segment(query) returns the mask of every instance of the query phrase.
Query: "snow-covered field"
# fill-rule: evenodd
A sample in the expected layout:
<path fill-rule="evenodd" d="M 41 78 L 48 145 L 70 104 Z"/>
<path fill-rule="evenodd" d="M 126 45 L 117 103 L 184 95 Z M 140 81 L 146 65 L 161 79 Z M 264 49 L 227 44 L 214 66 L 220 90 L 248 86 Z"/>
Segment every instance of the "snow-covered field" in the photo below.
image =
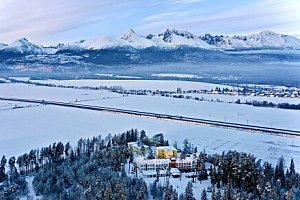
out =
<path fill-rule="evenodd" d="M 230 88 L 231 86 L 216 84 L 207 83 L 201 82 L 179 81 L 165 80 L 103 80 L 85 79 L 83 80 L 37 80 L 39 81 L 31 80 L 34 82 L 46 83 L 59 85 L 70 86 L 120 86 L 126 89 L 144 89 L 157 90 L 157 89 L 161 90 L 176 91 L 178 87 L 179 88 L 183 90 L 206 89 L 215 89 L 216 87 L 225 88 Z"/>
<path fill-rule="evenodd" d="M 68 108 L 47 105 L 45 106 L 33 107 L 25 109 L 19 109 L 0 111 L 0 131 L 1 135 L 0 146 L 0 153 L 9 156 L 13 155 L 17 156 L 31 149 L 49 145 L 49 143 L 60 141 L 66 142 L 70 140 L 73 145 L 81 137 L 85 138 L 101 134 L 105 135 L 109 133 L 115 134 L 134 128 L 141 130 L 143 129 L 150 135 L 162 132 L 170 140 L 171 144 L 176 140 L 180 145 L 184 138 L 188 138 L 193 144 L 197 145 L 199 150 L 205 149 L 208 152 L 220 152 L 230 150 L 237 150 L 252 153 L 258 157 L 271 162 L 275 163 L 280 156 L 284 156 L 288 163 L 291 158 L 294 158 L 297 167 L 300 171 L 300 140 L 291 138 L 281 137 L 240 131 L 234 130 L 200 126 L 189 124 L 146 118 L 92 111 Z"/>
<path fill-rule="evenodd" d="M 0 84 L 0 97 L 9 97 L 39 99 L 51 100 L 60 101 L 79 101 L 83 100 L 87 101 L 90 100 L 94 100 L 104 98 L 111 98 L 122 97 L 122 95 L 102 90 L 98 91 L 92 90 L 84 90 L 74 89 L 58 88 L 48 87 L 36 86 L 28 84 L 21 84 L 18 83 L 14 84 Z"/>
<path fill-rule="evenodd" d="M 129 96 L 125 98 L 113 99 L 104 99 L 86 102 L 84 102 L 85 104 L 96 105 L 119 108 L 142 111 L 146 111 L 164 114 L 170 114 L 175 115 L 209 119 L 231 122 L 234 122 L 271 127 L 283 128 L 296 130 L 300 130 L 300 112 L 296 110 L 279 109 L 255 107 L 247 105 L 232 104 L 202 101 L 204 102 L 182 99 L 167 98 L 155 96 Z"/>
<path fill-rule="evenodd" d="M 90 105 L 96 105 L 134 110 L 176 115 L 217 120 L 231 122 L 235 122 L 247 124 L 258 125 L 296 130 L 300 130 L 300 111 L 295 110 L 255 107 L 246 105 L 201 101 L 182 99 L 169 98 L 158 96 L 136 96 L 134 95 L 124 96 L 120 94 L 102 90 L 85 90 L 61 88 L 46 87 L 23 84 L 0 84 L 0 92 L 1 96 L 11 97 L 26 98 L 52 100 L 70 102 L 68 101 L 76 102 L 74 101 Z"/>
<path fill-rule="evenodd" d="M 175 78 L 173 77 L 178 78 L 191 78 L 200 79 L 204 77 L 192 74 L 177 74 L 171 73 L 173 74 L 167 73 L 163 73 L 165 74 L 153 74 L 150 76 L 157 77 L 171 77 Z"/>
<path fill-rule="evenodd" d="M 289 159 L 294 158 L 297 167 L 300 171 L 300 140 L 296 139 L 248 132 L 226 129 L 209 127 L 142 117 L 138 117 L 125 115 L 45 105 L 34 106 L 18 109 L 11 109 L 16 104 L 25 106 L 30 104 L 0 101 L 0 116 L 0 153 L 9 156 L 17 156 L 34 148 L 46 146 L 50 143 L 59 141 L 75 143 L 80 138 L 92 137 L 101 134 L 105 135 L 109 133 L 116 134 L 133 128 L 144 129 L 150 135 L 162 132 L 172 142 L 177 141 L 179 145 L 186 138 L 199 147 L 198 150 L 205 149 L 209 153 L 231 150 L 243 151 L 251 153 L 264 160 L 276 163 L 278 158 L 283 156 L 289 164 Z M 254 124 L 285 128 L 300 129 L 300 111 L 269 108 L 261 108 L 244 105 L 231 104 L 225 103 L 203 102 L 193 100 L 168 98 L 156 96 L 125 96 L 107 91 L 84 90 L 60 88 L 43 87 L 24 84 L 11 84 L 0 84 L 0 96 L 26 98 L 31 98 L 62 101 L 79 101 L 86 104 L 100 105 L 170 114 L 221 120 L 234 121 L 245 123 L 248 118 L 248 124 Z M 147 81 L 140 82 L 129 81 L 127 86 L 133 88 L 145 86 L 154 88 L 160 86 L 157 82 L 146 84 Z M 180 85 L 172 86 L 171 81 L 162 86 L 176 90 L 177 87 L 191 87 L 191 82 L 184 82 Z M 106 85 L 110 83 L 115 86 L 115 81 L 108 81 Z M 79 80 L 73 83 L 82 84 Z"/>

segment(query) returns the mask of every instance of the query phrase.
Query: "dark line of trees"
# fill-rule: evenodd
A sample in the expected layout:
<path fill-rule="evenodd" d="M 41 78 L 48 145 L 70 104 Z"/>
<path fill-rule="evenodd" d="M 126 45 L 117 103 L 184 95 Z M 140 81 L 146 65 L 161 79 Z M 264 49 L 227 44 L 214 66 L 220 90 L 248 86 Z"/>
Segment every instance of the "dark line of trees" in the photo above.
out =
<path fill-rule="evenodd" d="M 276 103 L 265 101 L 259 101 L 253 100 L 255 101 L 246 101 L 245 104 L 248 105 L 252 105 L 258 107 L 269 107 L 276 108 L 287 109 L 300 110 L 300 103 L 298 104 L 282 103 L 274 104 Z M 239 99 L 234 103 L 240 104 L 240 100 Z"/>

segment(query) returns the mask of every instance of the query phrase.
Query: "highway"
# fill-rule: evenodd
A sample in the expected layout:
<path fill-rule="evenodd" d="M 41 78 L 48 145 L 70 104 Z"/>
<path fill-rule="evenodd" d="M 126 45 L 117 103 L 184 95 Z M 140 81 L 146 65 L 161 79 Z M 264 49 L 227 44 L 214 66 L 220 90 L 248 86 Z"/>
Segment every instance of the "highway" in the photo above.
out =
<path fill-rule="evenodd" d="M 131 110 L 122 109 L 90 105 L 75 103 L 64 102 L 43 100 L 31 99 L 27 99 L 4 97 L 0 97 L 0 100 L 7 101 L 12 101 L 32 103 L 36 103 L 46 105 L 52 105 L 82 109 L 99 111 L 115 113 L 131 115 L 144 117 L 153 118 L 164 120 L 178 121 L 179 122 L 192 123 L 198 125 L 208 126 L 231 129 L 235 129 L 245 131 L 269 134 L 280 136 L 284 136 L 291 137 L 300 138 L 300 131 L 296 130 L 292 130 L 275 128 L 260 126 L 253 125 L 249 125 L 237 123 L 226 122 L 214 120 L 210 120 L 198 118 L 194 118 L 182 116 L 156 113 Z"/>

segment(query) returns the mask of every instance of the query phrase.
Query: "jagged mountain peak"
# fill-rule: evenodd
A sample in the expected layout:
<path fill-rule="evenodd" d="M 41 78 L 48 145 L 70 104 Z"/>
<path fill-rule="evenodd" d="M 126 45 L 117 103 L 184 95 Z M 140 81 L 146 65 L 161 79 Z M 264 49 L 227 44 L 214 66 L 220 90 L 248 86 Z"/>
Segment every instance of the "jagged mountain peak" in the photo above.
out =
<path fill-rule="evenodd" d="M 1 43 L 0 44 L 0 50 L 1 50 L 7 46 L 7 44 Z"/>
<path fill-rule="evenodd" d="M 261 32 L 256 34 L 252 34 L 247 36 L 245 36 L 250 38 L 253 37 L 251 38 L 257 37 L 264 38 L 269 37 L 276 38 L 276 37 L 278 38 L 283 36 L 284 35 L 280 34 L 267 30 L 265 30 Z"/>
<path fill-rule="evenodd" d="M 174 35 L 183 37 L 189 39 L 194 39 L 198 37 L 193 34 L 187 31 L 178 30 L 174 28 L 171 29 L 167 29 L 162 33 L 158 34 L 159 37 L 163 37 L 163 41 L 168 42 L 172 42 L 172 38 Z"/>
<path fill-rule="evenodd" d="M 137 37 L 143 37 L 138 35 L 138 33 L 137 35 L 133 29 L 131 29 L 127 31 L 119 36 L 119 38 L 120 40 L 129 41 L 133 40 Z"/>
<path fill-rule="evenodd" d="M 8 51 L 12 51 L 17 52 L 23 54 L 40 54 L 44 53 L 44 49 L 43 47 L 30 42 L 28 39 L 24 38 L 21 38 L 7 45 L 4 49 L 4 50 Z"/>
<path fill-rule="evenodd" d="M 254 34 L 247 36 L 247 40 L 252 41 L 255 46 L 260 47 L 269 48 L 267 47 L 274 48 L 300 48 L 300 40 L 291 36 L 280 34 L 267 30 L 265 31 L 263 31 L 257 34 Z"/>
<path fill-rule="evenodd" d="M 262 31 L 258 34 L 265 35 L 276 35 L 279 34 L 272 31 L 268 30 L 263 30 L 265 31 Z"/>
<path fill-rule="evenodd" d="M 162 33 L 158 34 L 158 39 L 159 37 L 161 41 L 173 47 L 184 46 L 198 47 L 199 48 L 210 49 L 214 48 L 206 42 L 202 40 L 197 36 L 187 31 L 178 30 L 178 29 L 173 28 L 171 29 L 167 29 Z"/>
<path fill-rule="evenodd" d="M 22 38 L 20 38 L 15 41 L 26 43 L 30 43 L 28 39 L 24 37 Z"/>
<path fill-rule="evenodd" d="M 121 35 L 119 38 L 122 39 L 126 40 L 134 35 L 137 35 L 133 29 L 131 29 Z"/>
<path fill-rule="evenodd" d="M 15 45 L 17 46 L 22 45 L 35 46 L 33 45 L 38 46 L 30 42 L 27 38 L 23 37 L 23 38 L 18 39 L 13 42 L 9 44 L 10 46 Z"/>
<path fill-rule="evenodd" d="M 131 46 L 135 48 L 141 48 L 141 49 L 150 47 L 155 46 L 157 46 L 155 42 L 150 39 L 146 38 L 148 37 L 141 36 L 135 33 L 136 32 L 132 29 L 130 29 L 130 30 L 126 32 L 119 37 L 119 39 L 121 42 L 125 42 L 128 46 Z"/>
<path fill-rule="evenodd" d="M 207 34 L 199 37 L 211 45 L 212 45 L 222 49 L 237 49 L 235 50 L 242 49 L 281 49 L 285 48 L 298 49 L 300 48 L 300 40 L 294 37 L 273 32 L 273 31 L 266 30 L 259 33 L 245 36 L 236 35 L 232 36 L 228 36 L 218 35 L 214 36 Z"/>

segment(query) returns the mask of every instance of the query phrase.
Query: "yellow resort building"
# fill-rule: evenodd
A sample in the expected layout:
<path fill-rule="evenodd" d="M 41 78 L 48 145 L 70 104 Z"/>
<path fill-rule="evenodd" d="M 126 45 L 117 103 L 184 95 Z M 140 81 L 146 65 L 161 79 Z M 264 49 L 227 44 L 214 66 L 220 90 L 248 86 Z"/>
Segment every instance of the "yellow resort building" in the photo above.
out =
<path fill-rule="evenodd" d="M 159 159 L 164 159 L 172 157 L 177 157 L 177 149 L 175 147 L 171 146 L 159 146 L 161 147 L 156 147 L 156 158 Z"/>

